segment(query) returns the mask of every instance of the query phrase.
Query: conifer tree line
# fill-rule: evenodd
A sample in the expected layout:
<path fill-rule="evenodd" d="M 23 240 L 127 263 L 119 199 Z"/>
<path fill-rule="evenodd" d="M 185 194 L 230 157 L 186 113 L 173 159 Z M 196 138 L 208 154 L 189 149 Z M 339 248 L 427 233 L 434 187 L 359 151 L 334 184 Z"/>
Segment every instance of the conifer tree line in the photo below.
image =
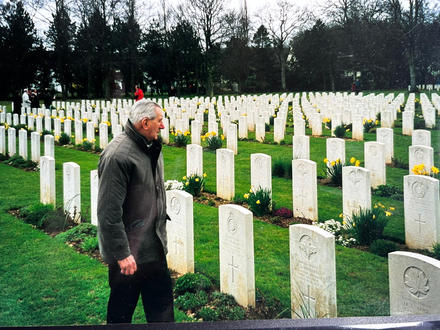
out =
<path fill-rule="evenodd" d="M 25 87 L 35 86 L 40 89 L 58 86 L 63 98 L 106 98 L 131 96 L 136 83 L 146 91 L 157 94 L 182 95 L 211 95 L 219 93 L 251 93 L 281 91 L 326 91 L 349 90 L 354 79 L 359 79 L 363 89 L 416 89 L 416 84 L 440 84 L 440 7 L 435 0 L 329 0 L 326 6 L 307 11 L 297 6 L 293 0 L 280 0 L 253 16 L 249 16 L 245 0 L 240 10 L 230 9 L 225 0 L 181 0 L 179 4 L 172 6 L 168 0 L 156 0 L 150 3 L 146 0 L 9 0 L 0 4 L 0 95 L 2 99 L 11 98 Z M 48 22 L 44 33 L 36 33 L 43 15 Z"/>

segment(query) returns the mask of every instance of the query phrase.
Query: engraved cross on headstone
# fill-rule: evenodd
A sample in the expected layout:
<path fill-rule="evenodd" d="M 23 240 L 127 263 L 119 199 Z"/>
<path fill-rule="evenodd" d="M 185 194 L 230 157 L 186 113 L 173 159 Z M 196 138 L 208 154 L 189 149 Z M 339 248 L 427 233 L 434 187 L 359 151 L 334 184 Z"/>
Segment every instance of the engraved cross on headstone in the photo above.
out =
<path fill-rule="evenodd" d="M 238 270 L 238 265 L 234 265 L 234 256 L 232 256 L 232 260 L 231 263 L 227 264 L 231 267 L 232 279 L 232 283 L 234 283 L 234 270 Z"/>
<path fill-rule="evenodd" d="M 421 218 L 421 214 L 419 212 L 418 217 L 419 218 L 415 218 L 414 221 L 419 224 L 419 236 L 421 233 L 421 228 L 422 224 L 426 224 L 426 220 L 425 220 Z"/>

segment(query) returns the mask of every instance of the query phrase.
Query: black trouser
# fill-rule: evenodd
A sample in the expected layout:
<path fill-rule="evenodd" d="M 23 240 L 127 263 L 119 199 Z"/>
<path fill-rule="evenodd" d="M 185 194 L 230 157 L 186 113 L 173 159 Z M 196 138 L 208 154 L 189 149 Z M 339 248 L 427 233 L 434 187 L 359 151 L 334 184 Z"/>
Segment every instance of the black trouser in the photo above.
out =
<path fill-rule="evenodd" d="M 107 323 L 130 323 L 140 295 L 141 295 L 146 319 L 148 323 L 155 322 L 174 322 L 172 283 L 166 262 L 153 262 L 151 263 L 141 264 L 137 265 L 137 270 L 134 275 L 126 275 L 122 274 L 118 264 L 109 265 L 109 283 L 111 290 L 108 303 L 107 316 Z"/>

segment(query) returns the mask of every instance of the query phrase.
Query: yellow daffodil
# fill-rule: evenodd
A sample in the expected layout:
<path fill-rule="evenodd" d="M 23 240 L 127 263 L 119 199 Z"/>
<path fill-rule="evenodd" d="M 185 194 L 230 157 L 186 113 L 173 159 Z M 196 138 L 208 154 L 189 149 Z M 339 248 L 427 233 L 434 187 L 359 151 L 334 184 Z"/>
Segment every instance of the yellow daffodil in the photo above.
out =
<path fill-rule="evenodd" d="M 360 161 L 358 160 L 356 160 L 355 165 L 357 167 L 361 166 L 360 165 Z"/>
<path fill-rule="evenodd" d="M 375 219 L 376 219 L 376 215 L 374 213 L 372 218 Z"/>
<path fill-rule="evenodd" d="M 433 166 L 431 168 L 431 172 L 434 174 L 438 174 L 439 173 L 439 169 L 437 167 Z"/>
<path fill-rule="evenodd" d="M 260 205 L 258 204 L 261 204 L 260 200 L 258 200 L 257 199 L 256 204 Z"/>
<path fill-rule="evenodd" d="M 249 194 L 247 193 L 246 193 L 242 196 L 246 199 L 250 198 L 249 197 Z"/>
<path fill-rule="evenodd" d="M 389 207 L 390 210 L 393 211 L 396 209 L 393 207 Z"/>
<path fill-rule="evenodd" d="M 199 178 L 195 178 L 195 182 L 199 182 Z"/>
<path fill-rule="evenodd" d="M 207 176 L 206 172 L 205 174 L 204 172 L 203 177 L 206 178 Z"/>
<path fill-rule="evenodd" d="M 332 161 L 331 164 L 331 166 L 335 166 L 336 162 L 334 161 Z"/>
<path fill-rule="evenodd" d="M 324 158 L 323 162 L 326 163 L 328 163 L 328 159 L 326 158 Z"/>
<path fill-rule="evenodd" d="M 392 215 L 392 213 L 388 211 L 385 211 L 385 214 L 387 217 Z"/>
<path fill-rule="evenodd" d="M 187 182 L 186 181 L 185 186 L 188 186 L 189 184 L 189 182 Z"/>
<path fill-rule="evenodd" d="M 350 159 L 350 163 L 353 164 L 356 162 L 356 158 L 355 157 L 351 157 Z"/>
<path fill-rule="evenodd" d="M 343 213 L 340 213 L 339 216 L 339 218 L 343 218 Z"/>
<path fill-rule="evenodd" d="M 187 177 L 186 176 L 182 176 L 184 177 L 181 179 L 186 180 L 187 180 Z"/>

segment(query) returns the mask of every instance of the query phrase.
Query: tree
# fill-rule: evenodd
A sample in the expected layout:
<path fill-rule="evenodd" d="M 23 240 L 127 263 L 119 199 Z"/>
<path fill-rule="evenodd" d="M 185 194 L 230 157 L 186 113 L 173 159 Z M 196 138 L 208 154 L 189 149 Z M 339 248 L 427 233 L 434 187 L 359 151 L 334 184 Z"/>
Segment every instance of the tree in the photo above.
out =
<path fill-rule="evenodd" d="M 1 6 L 2 20 L 0 27 L 0 71 L 3 77 L 7 77 L 7 79 L 0 79 L 0 90 L 3 97 L 7 96 L 12 93 L 17 93 L 18 90 L 29 86 L 34 80 L 37 69 L 37 64 L 33 55 L 37 47 L 38 40 L 35 28 L 31 18 L 24 8 L 22 1 L 11 1 Z"/>
<path fill-rule="evenodd" d="M 186 0 L 185 7 L 181 7 L 180 9 L 190 21 L 192 26 L 195 27 L 199 35 L 201 41 L 204 54 L 204 62 L 205 84 L 208 95 L 213 96 L 214 86 L 213 82 L 214 78 L 214 69 L 219 57 L 219 47 L 224 37 L 223 30 L 224 4 L 224 0 Z"/>
<path fill-rule="evenodd" d="M 53 59 L 55 63 L 55 74 L 61 86 L 63 97 L 67 98 L 68 93 L 72 80 L 72 63 L 73 47 L 75 32 L 75 25 L 71 22 L 66 4 L 64 0 L 56 0 L 56 9 L 51 24 L 47 33 L 47 38 L 49 43 L 53 49 Z"/>
<path fill-rule="evenodd" d="M 260 17 L 264 24 L 268 29 L 273 44 L 280 68 L 281 89 L 286 91 L 286 74 L 287 60 L 289 53 L 288 43 L 293 34 L 303 28 L 308 19 L 305 11 L 298 7 L 294 7 L 288 0 L 277 0 L 276 8 L 269 7 L 264 12 L 267 14 L 260 16 Z"/>

